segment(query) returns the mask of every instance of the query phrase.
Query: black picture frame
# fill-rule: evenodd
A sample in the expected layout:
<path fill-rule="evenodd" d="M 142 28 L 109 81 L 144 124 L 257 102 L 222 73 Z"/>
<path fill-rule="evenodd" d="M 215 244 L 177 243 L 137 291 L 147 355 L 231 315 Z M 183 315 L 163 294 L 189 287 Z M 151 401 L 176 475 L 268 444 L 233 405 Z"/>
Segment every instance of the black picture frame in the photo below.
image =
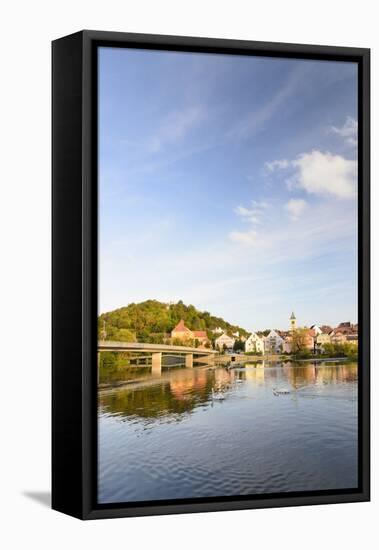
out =
<path fill-rule="evenodd" d="M 53 221 L 52 278 L 52 508 L 81 519 L 108 518 L 165 514 L 368 501 L 370 497 L 370 162 L 370 49 L 307 45 L 94 31 L 85 30 L 52 42 L 52 142 Z M 115 505 L 98 505 L 96 497 L 97 471 L 97 238 L 97 61 L 96 50 L 100 45 L 133 48 L 327 60 L 352 61 L 358 63 L 359 96 L 358 147 L 358 179 L 359 299 L 358 318 L 360 330 L 358 397 L 359 401 L 359 488 L 355 490 L 321 491 L 295 493 L 147 502 Z"/>

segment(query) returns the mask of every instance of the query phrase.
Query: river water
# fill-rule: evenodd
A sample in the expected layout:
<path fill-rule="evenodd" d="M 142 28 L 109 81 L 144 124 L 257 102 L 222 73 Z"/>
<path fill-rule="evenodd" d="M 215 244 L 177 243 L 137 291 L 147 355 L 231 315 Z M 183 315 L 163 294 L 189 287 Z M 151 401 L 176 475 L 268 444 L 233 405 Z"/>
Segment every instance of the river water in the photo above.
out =
<path fill-rule="evenodd" d="M 150 500 L 210 497 L 349 488 L 357 488 L 357 364 L 305 363 L 301 364 L 281 363 L 258 363 L 234 368 L 179 368 L 163 369 L 161 376 L 148 375 L 121 388 L 99 392 L 98 503 L 108 503 Z M 212 399 L 212 389 L 223 393 L 224 400 Z"/>

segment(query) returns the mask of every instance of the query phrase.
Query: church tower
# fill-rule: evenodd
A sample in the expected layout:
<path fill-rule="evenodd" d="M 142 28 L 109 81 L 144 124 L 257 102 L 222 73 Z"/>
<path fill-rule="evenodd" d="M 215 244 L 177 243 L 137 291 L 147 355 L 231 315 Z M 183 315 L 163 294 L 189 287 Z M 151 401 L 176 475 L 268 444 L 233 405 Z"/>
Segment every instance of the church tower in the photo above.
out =
<path fill-rule="evenodd" d="M 296 330 L 297 326 L 297 323 L 296 318 L 294 312 L 292 312 L 290 319 L 290 330 L 292 331 Z"/>

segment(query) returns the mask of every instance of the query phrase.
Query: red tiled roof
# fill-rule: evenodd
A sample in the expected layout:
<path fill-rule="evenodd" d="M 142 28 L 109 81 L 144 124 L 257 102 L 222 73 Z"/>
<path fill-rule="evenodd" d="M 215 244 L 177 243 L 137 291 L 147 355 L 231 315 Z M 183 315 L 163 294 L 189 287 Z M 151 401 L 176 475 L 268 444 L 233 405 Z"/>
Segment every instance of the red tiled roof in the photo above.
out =
<path fill-rule="evenodd" d="M 189 328 L 185 326 L 184 320 L 182 319 L 176 326 L 173 330 L 172 332 L 191 332 Z"/>
<path fill-rule="evenodd" d="M 346 335 L 350 334 L 354 334 L 356 332 L 350 327 L 342 327 L 340 326 L 335 329 L 334 328 L 334 333 L 337 334 L 342 334 Z"/>
<path fill-rule="evenodd" d="M 201 337 L 206 338 L 207 336 L 207 335 L 206 331 L 193 331 L 194 336 L 197 337 Z"/>

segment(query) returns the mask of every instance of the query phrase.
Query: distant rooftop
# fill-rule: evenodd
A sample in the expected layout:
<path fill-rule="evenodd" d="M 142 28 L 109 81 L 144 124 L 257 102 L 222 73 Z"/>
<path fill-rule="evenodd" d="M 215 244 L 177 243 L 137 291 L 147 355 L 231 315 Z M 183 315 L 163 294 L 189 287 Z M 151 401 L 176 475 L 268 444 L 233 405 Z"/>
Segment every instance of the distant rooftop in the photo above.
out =
<path fill-rule="evenodd" d="M 186 328 L 183 318 L 176 326 L 173 330 L 172 332 L 190 332 L 190 328 L 189 330 L 187 326 Z"/>
<path fill-rule="evenodd" d="M 207 336 L 207 332 L 202 330 L 196 330 L 194 331 L 193 332 L 193 333 L 195 337 L 199 337 L 206 338 Z"/>

